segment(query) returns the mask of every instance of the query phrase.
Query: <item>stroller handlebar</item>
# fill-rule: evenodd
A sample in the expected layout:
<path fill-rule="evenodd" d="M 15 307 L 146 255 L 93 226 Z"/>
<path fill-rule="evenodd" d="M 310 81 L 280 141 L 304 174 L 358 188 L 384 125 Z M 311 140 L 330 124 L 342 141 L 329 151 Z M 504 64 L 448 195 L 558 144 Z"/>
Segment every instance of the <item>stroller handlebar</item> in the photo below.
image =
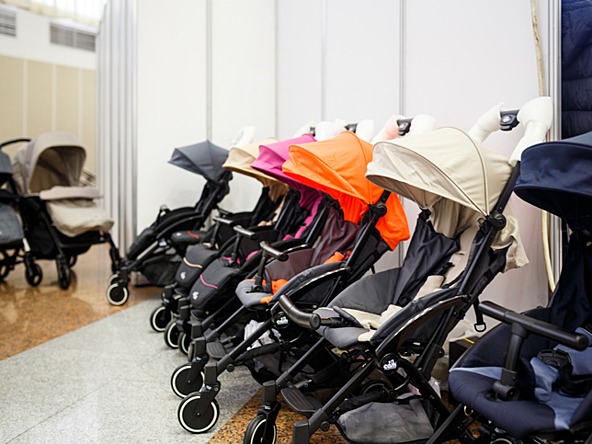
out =
<path fill-rule="evenodd" d="M 22 143 L 29 142 L 32 140 L 29 138 L 17 138 L 19 139 L 14 139 L 6 141 L 0 144 L 0 150 L 4 147 L 9 145 L 17 143 Z"/>
<path fill-rule="evenodd" d="M 289 259 L 289 255 L 286 253 L 281 251 L 274 248 L 268 243 L 264 241 L 260 243 L 260 246 L 266 256 L 270 256 L 282 262 L 284 262 Z"/>
<path fill-rule="evenodd" d="M 249 230 L 245 228 L 240 225 L 233 226 L 233 230 L 238 234 L 245 238 L 247 238 L 251 240 L 257 240 L 259 236 L 253 231 Z"/>
<path fill-rule="evenodd" d="M 303 311 L 299 310 L 296 306 L 287 295 L 281 295 L 279 299 L 278 303 L 280 307 L 291 320 L 298 325 L 305 328 L 310 329 L 312 326 L 310 322 L 312 315 Z"/>
<path fill-rule="evenodd" d="M 479 306 L 479 310 L 484 314 L 498 320 L 508 324 L 518 324 L 526 330 L 549 339 L 576 350 L 583 350 L 589 346 L 588 338 L 582 334 L 577 334 L 565 331 L 549 323 L 520 314 L 490 301 L 484 301 Z"/>

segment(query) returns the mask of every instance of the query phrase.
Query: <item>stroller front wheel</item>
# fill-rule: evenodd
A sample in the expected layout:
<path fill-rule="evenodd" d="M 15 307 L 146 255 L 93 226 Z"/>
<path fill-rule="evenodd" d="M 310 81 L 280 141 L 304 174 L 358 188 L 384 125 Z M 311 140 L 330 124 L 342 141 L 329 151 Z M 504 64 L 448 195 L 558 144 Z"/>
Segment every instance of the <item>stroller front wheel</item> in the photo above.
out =
<path fill-rule="evenodd" d="M 243 444 L 275 444 L 277 439 L 277 427 L 275 423 L 268 425 L 268 421 L 264 414 L 259 414 L 250 422 L 245 432 Z"/>
<path fill-rule="evenodd" d="M 43 278 L 43 273 L 41 267 L 36 263 L 29 263 L 25 262 L 25 278 L 28 284 L 32 286 L 38 286 L 41 282 Z"/>
<path fill-rule="evenodd" d="M 171 312 L 161 305 L 152 311 L 150 318 L 150 324 L 153 330 L 157 332 L 164 332 L 168 324 L 172 317 Z"/>
<path fill-rule="evenodd" d="M 58 263 L 57 267 L 58 279 L 58 284 L 61 290 L 66 290 L 70 286 L 71 280 L 71 274 L 69 266 Z"/>
<path fill-rule="evenodd" d="M 114 283 L 107 288 L 106 294 L 108 302 L 112 305 L 118 306 L 122 305 L 126 303 L 129 297 L 129 293 L 127 287 Z"/>
<path fill-rule="evenodd" d="M 183 331 L 181 331 L 178 338 L 178 347 L 180 352 L 185 355 L 188 356 L 189 352 L 189 348 L 191 344 L 191 339 L 190 335 L 188 335 Z"/>
<path fill-rule="evenodd" d="M 178 348 L 178 340 L 180 332 L 176 324 L 176 320 L 172 319 L 168 324 L 164 332 L 164 340 L 167 346 L 174 349 Z"/>
<path fill-rule="evenodd" d="M 188 378 L 191 371 L 191 363 L 187 363 L 178 367 L 173 373 L 171 377 L 171 387 L 174 393 L 182 399 L 191 393 L 199 391 L 203 385 L 204 376 L 203 372 L 199 372 L 194 380 L 189 380 Z"/>
<path fill-rule="evenodd" d="M 198 404 L 200 403 L 201 395 L 200 393 L 193 393 L 183 400 L 179 406 L 178 413 L 178 420 L 184 429 L 192 433 L 204 433 L 210 430 L 215 425 L 219 418 L 219 407 L 217 402 L 215 399 L 211 401 L 204 411 L 197 411 Z"/>

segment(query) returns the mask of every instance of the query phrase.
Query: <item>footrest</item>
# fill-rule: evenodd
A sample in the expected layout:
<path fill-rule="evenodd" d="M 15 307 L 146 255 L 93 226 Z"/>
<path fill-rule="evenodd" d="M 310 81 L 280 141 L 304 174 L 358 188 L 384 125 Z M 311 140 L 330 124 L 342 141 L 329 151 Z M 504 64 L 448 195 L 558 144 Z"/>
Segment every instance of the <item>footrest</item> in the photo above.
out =
<path fill-rule="evenodd" d="M 296 388 L 285 388 L 281 390 L 282 396 L 292 409 L 308 417 L 313 414 L 322 407 L 322 405 L 319 400 L 311 396 L 308 396 L 298 389 Z"/>
<path fill-rule="evenodd" d="M 208 354 L 211 358 L 219 360 L 227 354 L 227 351 L 223 344 L 219 342 L 210 342 L 206 344 L 206 349 Z"/>

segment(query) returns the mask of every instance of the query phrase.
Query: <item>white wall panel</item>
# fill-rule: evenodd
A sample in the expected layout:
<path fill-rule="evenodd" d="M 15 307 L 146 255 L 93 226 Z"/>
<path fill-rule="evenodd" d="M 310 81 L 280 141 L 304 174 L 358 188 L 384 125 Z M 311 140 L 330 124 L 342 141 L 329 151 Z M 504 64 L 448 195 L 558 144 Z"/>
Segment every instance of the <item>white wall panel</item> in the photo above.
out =
<path fill-rule="evenodd" d="M 256 128 L 255 141 L 275 136 L 275 0 L 251 0 L 239 2 L 232 0 L 214 0 L 212 7 L 212 140 L 220 146 L 231 148 L 232 142 L 243 126 L 252 126 Z M 249 210 L 253 208 L 261 190 L 260 182 L 235 172 L 230 184 L 231 192 L 221 205 L 230 211 Z"/>
<path fill-rule="evenodd" d="M 166 204 L 171 208 L 193 204 L 200 196 L 204 181 L 201 177 L 168 164 L 173 148 L 206 140 L 206 107 L 205 98 L 206 84 L 205 51 L 206 35 L 205 0 L 181 0 L 165 4 L 155 0 L 142 0 L 138 5 L 138 130 L 137 227 L 139 231 L 154 221 L 157 211 L 162 204 Z"/>
<path fill-rule="evenodd" d="M 509 0 L 482 1 L 460 0 L 445 2 L 434 0 L 416 0 L 407 2 L 406 27 L 406 107 L 409 114 L 428 113 L 435 117 L 439 126 L 457 126 L 467 130 L 479 115 L 497 103 L 504 101 L 508 108 L 515 108 L 538 95 L 536 63 L 529 3 Z M 513 198 L 512 203 L 519 220 L 522 238 L 531 263 L 521 270 L 515 270 L 497 278 L 485 291 L 484 299 L 492 299 L 517 309 L 531 307 L 546 302 L 546 282 L 542 261 L 539 211 Z M 508 154 L 523 131 L 517 129 L 515 134 L 496 134 L 490 138 L 488 145 Z"/>
<path fill-rule="evenodd" d="M 277 30 L 277 133 L 280 138 L 291 138 L 297 130 L 309 121 L 319 121 L 321 117 L 321 50 L 322 20 L 321 7 L 322 1 L 316 0 L 300 0 L 296 2 L 277 1 Z"/>
<path fill-rule="evenodd" d="M 327 120 L 338 118 L 352 123 L 363 119 L 371 119 L 375 121 L 377 131 L 391 115 L 399 113 L 399 4 L 390 0 L 376 0 L 371 2 L 360 0 L 327 0 L 327 46 L 325 106 Z"/>

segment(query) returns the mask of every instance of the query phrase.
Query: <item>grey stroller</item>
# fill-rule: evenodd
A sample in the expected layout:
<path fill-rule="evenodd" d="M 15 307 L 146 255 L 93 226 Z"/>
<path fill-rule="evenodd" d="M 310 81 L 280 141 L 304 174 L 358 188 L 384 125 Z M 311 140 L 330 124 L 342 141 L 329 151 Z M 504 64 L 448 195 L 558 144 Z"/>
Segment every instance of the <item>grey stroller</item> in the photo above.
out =
<path fill-rule="evenodd" d="M 24 234 L 21 225 L 14 208 L 18 199 L 16 192 L 16 187 L 12 175 L 12 170 L 11 161 L 8 155 L 1 150 L 5 146 L 23 141 L 22 138 L 5 142 L 0 144 L 0 280 L 4 280 L 14 268 L 16 264 L 22 260 L 21 254 L 23 246 L 23 242 Z"/>
<path fill-rule="evenodd" d="M 43 275 L 41 267 L 35 261 L 39 259 L 55 260 L 58 274 L 58 283 L 60 288 L 67 289 L 71 281 L 71 268 L 76 262 L 78 255 L 85 253 L 94 244 L 109 243 L 112 269 L 116 268 L 119 252 L 109 233 L 114 221 L 95 203 L 100 196 L 99 189 L 91 186 L 81 186 L 81 179 L 87 152 L 74 135 L 62 132 L 50 132 L 41 135 L 20 148 L 16 154 L 14 162 L 14 178 L 19 194 L 18 205 L 27 242 L 27 246 L 24 256 L 27 282 L 34 287 L 41 283 Z"/>

